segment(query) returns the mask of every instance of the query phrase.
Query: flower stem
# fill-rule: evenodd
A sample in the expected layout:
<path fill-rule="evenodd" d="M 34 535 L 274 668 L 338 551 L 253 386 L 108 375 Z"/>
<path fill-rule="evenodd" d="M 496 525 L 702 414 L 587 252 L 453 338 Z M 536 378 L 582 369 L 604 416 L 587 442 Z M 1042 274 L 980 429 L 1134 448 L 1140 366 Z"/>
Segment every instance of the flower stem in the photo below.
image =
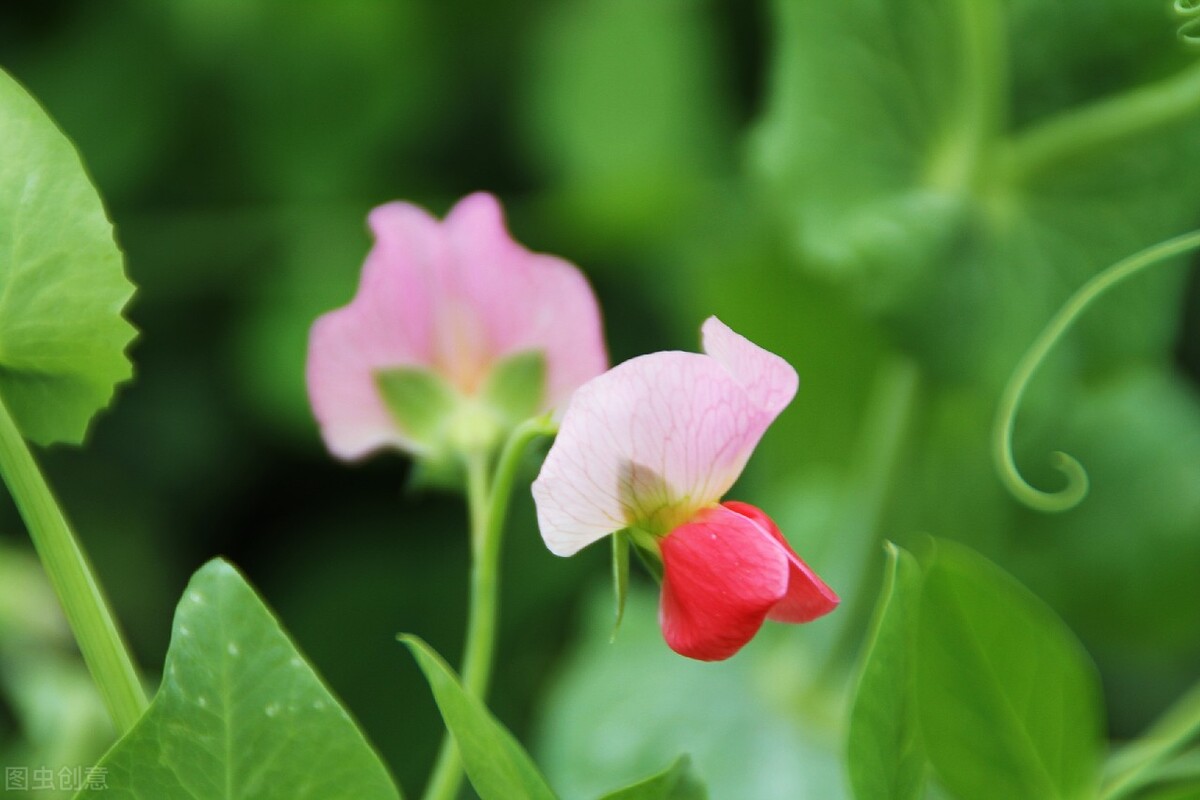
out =
<path fill-rule="evenodd" d="M 0 401 L 0 472 L 25 522 L 36 550 L 59 599 L 82 654 L 118 732 L 123 734 L 129 731 L 142 715 L 148 704 L 134 664 L 87 558 L 75 537 L 6 406 Z"/>
<path fill-rule="evenodd" d="M 556 429 L 549 417 L 543 416 L 526 421 L 513 430 L 502 449 L 490 482 L 487 473 L 488 459 L 480 453 L 467 456 L 467 496 L 472 560 L 468 620 L 461 674 L 462 684 L 468 693 L 481 699 L 485 698 L 490 681 L 499 604 L 498 578 L 503 526 L 513 485 L 525 448 L 534 438 L 555 433 Z M 457 796 L 462 779 L 462 766 L 453 737 L 448 732 L 444 737 L 434 769 L 424 796 L 426 800 L 452 800 Z"/>
<path fill-rule="evenodd" d="M 1145 735 L 1118 753 L 1110 762 L 1110 766 L 1115 772 L 1099 795 L 1100 800 L 1114 800 L 1131 795 L 1153 776 L 1152 771 L 1193 739 L 1200 735 L 1200 683 L 1197 683 L 1147 731 Z"/>

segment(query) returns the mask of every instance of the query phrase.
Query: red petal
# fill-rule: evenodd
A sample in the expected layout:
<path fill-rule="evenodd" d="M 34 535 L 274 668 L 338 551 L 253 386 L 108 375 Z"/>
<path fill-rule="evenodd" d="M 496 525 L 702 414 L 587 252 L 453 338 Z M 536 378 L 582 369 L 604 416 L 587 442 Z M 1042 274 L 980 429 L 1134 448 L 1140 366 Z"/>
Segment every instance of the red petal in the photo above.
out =
<path fill-rule="evenodd" d="M 660 609 L 660 622 L 667 644 L 679 654 L 699 660 L 711 661 L 729 658 L 751 639 L 761 626 L 768 612 L 787 592 L 789 567 L 785 552 L 748 517 L 721 506 L 714 506 L 701 510 L 687 523 L 676 528 L 661 541 L 664 575 Z"/>
<path fill-rule="evenodd" d="M 757 507 L 739 501 L 729 501 L 721 504 L 726 508 L 753 521 L 764 531 L 770 534 L 786 551 L 789 563 L 787 593 L 767 614 L 768 618 L 775 621 L 791 623 L 808 622 L 832 611 L 839 604 L 839 598 L 794 552 L 772 519 Z"/>

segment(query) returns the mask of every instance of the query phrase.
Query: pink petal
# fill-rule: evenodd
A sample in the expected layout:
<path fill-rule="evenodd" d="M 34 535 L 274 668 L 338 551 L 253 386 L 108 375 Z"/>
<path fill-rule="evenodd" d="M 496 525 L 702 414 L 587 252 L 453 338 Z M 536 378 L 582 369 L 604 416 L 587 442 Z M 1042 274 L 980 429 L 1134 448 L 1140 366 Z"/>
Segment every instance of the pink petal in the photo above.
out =
<path fill-rule="evenodd" d="M 722 506 L 713 506 L 702 510 L 689 522 L 675 529 L 661 541 L 664 575 L 660 608 L 660 622 L 667 644 L 679 654 L 705 662 L 729 658 L 749 641 L 760 628 L 769 610 L 777 604 L 788 588 L 788 560 L 784 550 L 752 520 Z"/>
<path fill-rule="evenodd" d="M 446 260 L 438 222 L 421 209 L 407 203 L 393 203 L 375 209 L 368 219 L 377 240 L 365 263 L 359 289 L 350 304 L 318 318 L 310 333 L 306 378 L 310 400 L 325 442 L 333 454 L 344 459 L 356 459 L 387 445 L 411 450 L 411 442 L 400 432 L 378 395 L 373 371 L 385 367 L 432 364 L 433 301 L 437 294 L 434 277 Z"/>
<path fill-rule="evenodd" d="M 797 556 L 772 519 L 761 510 L 752 505 L 737 501 L 728 501 L 722 504 L 727 509 L 743 516 L 757 524 L 759 528 L 771 536 L 785 551 L 789 564 L 787 590 L 785 596 L 767 613 L 767 618 L 776 621 L 790 623 L 801 623 L 808 622 L 832 611 L 840 602 L 838 596 Z"/>
<path fill-rule="evenodd" d="M 720 362 L 738 382 L 742 384 L 757 405 L 775 416 L 786 407 L 794 397 L 798 388 L 798 377 L 794 369 L 782 358 L 754 344 L 729 328 L 714 316 L 707 318 L 702 327 L 702 342 L 705 353 Z"/>
<path fill-rule="evenodd" d="M 543 351 L 547 359 L 547 396 L 544 409 L 560 407 L 578 386 L 607 369 L 608 363 L 599 310 L 592 290 L 581 272 L 569 262 L 553 256 L 530 252 L 512 239 L 506 228 L 501 207 L 493 196 L 478 192 L 461 200 L 449 213 L 444 223 L 452 253 L 452 291 L 480 322 L 487 349 L 493 359 L 532 349 Z"/>
<path fill-rule="evenodd" d="M 689 518 L 698 509 L 716 503 L 738 477 L 754 448 L 781 408 L 777 403 L 787 386 L 771 390 L 772 405 L 765 407 L 758 402 L 768 395 L 754 387 L 778 385 L 778 365 L 756 354 L 769 355 L 742 339 L 740 344 L 727 338 L 718 345 L 725 362 L 709 356 L 675 351 L 654 353 L 629 360 L 581 387 L 572 398 L 558 435 L 533 486 L 541 532 L 551 552 L 567 556 L 607 534 L 635 523 L 662 534 Z M 772 376 L 756 379 L 751 371 L 765 364 Z"/>
<path fill-rule="evenodd" d="M 328 447 L 337 456 L 353 460 L 387 445 L 412 450 L 414 446 L 397 428 L 377 393 L 374 372 L 391 367 L 418 365 L 437 371 L 467 396 L 477 390 L 497 360 L 522 350 L 541 349 L 547 356 L 547 393 L 543 409 L 562 405 L 577 386 L 603 371 L 607 364 L 598 307 L 586 281 L 574 266 L 555 257 L 531 253 L 509 238 L 498 202 L 488 194 L 475 194 L 461 200 L 442 223 L 409 203 L 391 203 L 372 210 L 368 220 L 376 241 L 366 261 L 358 291 L 349 305 L 321 317 L 312 328 L 306 377 L 312 406 Z"/>

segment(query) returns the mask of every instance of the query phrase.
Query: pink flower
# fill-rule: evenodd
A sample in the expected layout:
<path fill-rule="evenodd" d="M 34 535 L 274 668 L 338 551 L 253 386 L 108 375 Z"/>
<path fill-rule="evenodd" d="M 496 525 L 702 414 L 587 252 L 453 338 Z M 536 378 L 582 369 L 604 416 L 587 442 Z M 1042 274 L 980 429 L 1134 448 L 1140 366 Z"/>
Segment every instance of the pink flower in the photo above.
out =
<path fill-rule="evenodd" d="M 536 358 L 522 375 L 521 412 L 527 416 L 562 407 L 573 390 L 608 366 L 598 307 L 588 283 L 576 267 L 557 257 L 529 252 L 509 237 L 497 199 L 479 192 L 462 199 L 441 222 L 416 205 L 395 201 L 372 210 L 368 220 L 376 241 L 365 262 L 358 291 L 349 305 L 320 316 L 311 329 L 306 377 L 310 399 L 324 439 L 331 452 L 342 459 L 357 459 L 386 446 L 422 454 L 439 447 L 455 425 L 476 429 L 511 422 L 487 398 L 489 392 L 514 394 L 512 385 L 496 387 L 498 376 L 521 356 L 531 354 Z M 396 375 L 407 381 L 401 389 L 419 393 L 410 421 L 384 389 Z M 422 417 L 432 406 L 432 421 Z"/>
<path fill-rule="evenodd" d="M 682 655 L 702 660 L 727 659 L 749 641 L 767 618 L 785 622 L 807 622 L 834 609 L 839 599 L 792 550 L 768 515 L 747 503 L 718 501 L 737 479 L 762 434 L 794 396 L 799 383 L 795 372 L 783 359 L 756 346 L 712 316 L 702 326 L 704 354 L 662 352 L 634 358 L 593 379 L 576 392 L 533 489 L 542 536 L 551 551 L 564 557 L 611 533 L 629 528 L 642 549 L 656 549 L 664 567 L 659 619 L 668 645 Z"/>

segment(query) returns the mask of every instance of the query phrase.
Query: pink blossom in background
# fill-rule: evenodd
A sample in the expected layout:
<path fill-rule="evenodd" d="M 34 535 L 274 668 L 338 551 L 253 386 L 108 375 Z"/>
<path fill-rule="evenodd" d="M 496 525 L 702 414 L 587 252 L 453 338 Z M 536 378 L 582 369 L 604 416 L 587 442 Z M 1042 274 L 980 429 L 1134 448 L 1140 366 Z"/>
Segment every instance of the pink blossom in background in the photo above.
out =
<path fill-rule="evenodd" d="M 306 379 L 310 400 L 323 437 L 332 454 L 344 459 L 357 459 L 386 446 L 412 452 L 419 449 L 397 423 L 380 396 L 374 377 L 379 371 L 401 367 L 423 367 L 442 377 L 463 397 L 473 397 L 499 360 L 524 351 L 542 351 L 546 364 L 546 382 L 541 411 L 561 408 L 576 388 L 605 369 L 607 361 L 598 306 L 588 282 L 574 265 L 558 257 L 530 252 L 510 238 L 499 202 L 490 194 L 476 193 L 461 199 L 441 222 L 413 203 L 393 202 L 374 209 L 368 217 L 375 243 L 366 260 L 357 292 L 350 304 L 319 317 L 310 333 Z"/>
<path fill-rule="evenodd" d="M 795 371 L 784 360 L 748 341 L 713 317 L 703 323 L 703 353 L 661 352 L 635 358 L 588 382 L 576 392 L 533 489 L 542 536 L 551 551 L 564 557 L 605 536 L 632 526 L 650 534 L 659 547 L 664 573 L 659 617 L 667 644 L 682 655 L 703 660 L 727 659 L 752 638 L 767 618 L 794 623 L 809 621 L 834 609 L 838 596 L 794 553 L 771 519 L 759 509 L 741 502 L 719 502 L 738 477 L 762 435 L 795 394 L 799 383 Z"/>

